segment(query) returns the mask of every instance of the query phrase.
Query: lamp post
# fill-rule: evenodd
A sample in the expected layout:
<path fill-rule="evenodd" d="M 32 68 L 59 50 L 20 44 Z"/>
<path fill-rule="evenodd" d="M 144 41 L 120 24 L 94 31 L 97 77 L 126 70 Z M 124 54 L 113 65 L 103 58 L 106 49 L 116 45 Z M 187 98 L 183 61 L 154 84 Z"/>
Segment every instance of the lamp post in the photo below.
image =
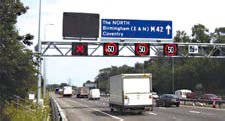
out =
<path fill-rule="evenodd" d="M 41 24 L 41 0 L 39 0 L 39 15 L 38 20 L 39 18 L 38 23 L 38 52 L 40 55 L 38 59 L 39 66 L 38 69 L 39 70 L 38 77 L 38 90 L 37 99 L 37 103 L 40 104 L 41 94 L 41 69 L 42 71 L 41 66 L 41 56 L 42 58 L 41 53 L 42 53 L 41 46 L 40 34 Z"/>
<path fill-rule="evenodd" d="M 43 78 L 44 78 L 43 82 L 44 80 L 43 85 L 43 96 L 45 99 L 46 95 L 46 85 L 47 81 L 46 74 L 46 65 L 47 67 L 46 60 L 47 58 L 44 57 L 43 64 Z M 46 41 L 46 30 L 47 26 L 53 25 L 55 24 L 45 24 L 44 29 L 44 41 Z"/>

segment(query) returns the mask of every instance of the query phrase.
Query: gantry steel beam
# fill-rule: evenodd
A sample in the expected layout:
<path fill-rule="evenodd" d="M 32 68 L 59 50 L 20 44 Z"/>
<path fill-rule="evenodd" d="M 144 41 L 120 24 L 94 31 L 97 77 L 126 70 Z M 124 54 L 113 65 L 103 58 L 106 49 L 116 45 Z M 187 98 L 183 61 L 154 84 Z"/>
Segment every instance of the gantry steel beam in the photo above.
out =
<path fill-rule="evenodd" d="M 117 56 L 104 56 L 103 53 L 103 44 L 108 42 L 91 42 L 71 41 L 63 41 L 59 42 L 45 41 L 41 43 L 42 47 L 42 56 L 47 57 L 141 57 L 135 55 L 135 46 L 134 48 L 136 42 L 118 42 L 119 46 L 119 55 Z M 149 43 L 150 49 L 150 55 L 144 56 L 140 56 L 143 57 L 148 57 L 146 58 L 153 57 L 170 57 L 164 55 L 163 50 L 165 44 L 177 44 L 178 46 L 178 54 L 175 56 L 171 56 L 176 58 L 179 57 L 183 57 L 190 58 L 188 57 L 203 58 L 225 58 L 225 44 L 217 43 L 185 43 L 165 42 L 140 42 L 143 43 Z M 88 55 L 86 56 L 74 56 L 71 54 L 72 48 L 72 44 L 73 42 L 78 43 L 88 43 Z M 192 54 L 191 55 L 188 51 L 188 47 L 191 45 L 197 45 L 198 47 L 198 53 Z"/>

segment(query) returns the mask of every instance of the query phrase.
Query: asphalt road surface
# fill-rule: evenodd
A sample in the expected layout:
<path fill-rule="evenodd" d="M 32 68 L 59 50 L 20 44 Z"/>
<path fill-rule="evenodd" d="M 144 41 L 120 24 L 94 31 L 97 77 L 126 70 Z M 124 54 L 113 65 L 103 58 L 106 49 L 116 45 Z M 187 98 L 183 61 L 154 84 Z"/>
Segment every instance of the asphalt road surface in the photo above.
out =
<path fill-rule="evenodd" d="M 69 121 L 119 121 L 117 120 L 124 121 L 225 121 L 225 110 L 218 109 L 204 108 L 194 107 L 182 106 L 178 108 L 174 107 L 154 107 L 154 111 L 144 112 L 143 114 L 139 114 L 131 112 L 128 112 L 124 114 L 120 114 L 119 112 L 110 112 L 110 110 L 108 106 L 108 98 L 104 97 L 103 97 L 99 100 L 89 100 L 85 98 L 77 98 L 73 96 L 73 97 L 69 98 L 65 98 L 59 95 L 52 94 L 51 96 L 57 101 L 65 113 Z"/>

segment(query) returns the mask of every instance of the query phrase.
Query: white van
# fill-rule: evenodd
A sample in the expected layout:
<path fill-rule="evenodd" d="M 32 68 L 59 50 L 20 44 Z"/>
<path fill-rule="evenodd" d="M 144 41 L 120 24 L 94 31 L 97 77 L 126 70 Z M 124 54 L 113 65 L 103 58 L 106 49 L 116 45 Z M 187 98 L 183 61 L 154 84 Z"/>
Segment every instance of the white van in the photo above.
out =
<path fill-rule="evenodd" d="M 99 100 L 100 98 L 100 90 L 98 89 L 91 89 L 88 96 L 89 99 L 95 99 Z"/>
<path fill-rule="evenodd" d="M 176 90 L 175 93 L 176 96 L 181 99 L 186 99 L 187 97 L 186 96 L 187 94 L 193 92 L 191 90 L 183 89 L 179 89 L 181 90 Z"/>
<path fill-rule="evenodd" d="M 72 91 L 73 93 L 72 86 L 64 86 L 63 91 L 63 96 L 70 96 L 68 97 L 72 96 Z"/>

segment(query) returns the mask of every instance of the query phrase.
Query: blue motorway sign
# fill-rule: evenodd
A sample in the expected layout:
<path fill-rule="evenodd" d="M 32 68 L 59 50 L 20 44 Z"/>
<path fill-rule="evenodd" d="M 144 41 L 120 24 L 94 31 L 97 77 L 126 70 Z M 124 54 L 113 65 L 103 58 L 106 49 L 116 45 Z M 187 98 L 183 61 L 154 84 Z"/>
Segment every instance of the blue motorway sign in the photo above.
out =
<path fill-rule="evenodd" d="M 172 39 L 172 21 L 167 21 L 149 20 L 136 20 L 118 19 L 102 19 L 101 22 L 101 37 L 112 38 L 144 38 L 163 39 Z"/>

